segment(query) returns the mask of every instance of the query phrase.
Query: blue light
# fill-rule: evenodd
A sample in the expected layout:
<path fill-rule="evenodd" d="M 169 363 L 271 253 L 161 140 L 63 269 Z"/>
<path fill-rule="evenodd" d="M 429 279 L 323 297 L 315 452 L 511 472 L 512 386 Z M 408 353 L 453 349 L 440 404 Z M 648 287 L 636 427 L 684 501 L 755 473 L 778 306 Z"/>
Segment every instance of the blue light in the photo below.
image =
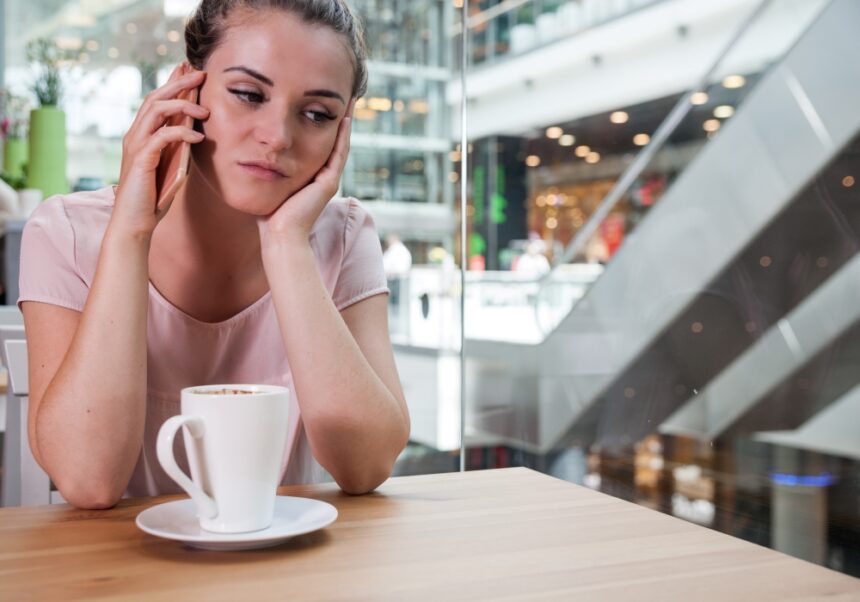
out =
<path fill-rule="evenodd" d="M 827 487 L 834 484 L 837 480 L 835 476 L 826 473 L 819 475 L 796 475 L 780 473 L 771 473 L 770 477 L 773 484 L 778 485 L 792 487 Z"/>

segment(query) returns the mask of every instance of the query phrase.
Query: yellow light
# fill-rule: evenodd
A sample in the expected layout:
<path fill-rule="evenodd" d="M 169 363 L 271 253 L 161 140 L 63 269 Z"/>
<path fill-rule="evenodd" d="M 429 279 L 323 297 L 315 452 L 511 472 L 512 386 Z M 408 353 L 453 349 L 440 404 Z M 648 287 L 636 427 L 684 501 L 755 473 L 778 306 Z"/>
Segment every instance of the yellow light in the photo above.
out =
<path fill-rule="evenodd" d="M 130 22 L 126 24 L 126 29 L 127 33 L 132 34 L 132 35 L 137 33 L 137 27 L 135 23 L 131 22 Z"/>
<path fill-rule="evenodd" d="M 849 188 L 853 187 L 855 183 L 855 179 L 853 176 L 849 175 L 845 176 L 842 180 L 842 184 L 845 188 Z"/>
<path fill-rule="evenodd" d="M 89 55 L 85 52 L 83 52 L 79 54 L 78 59 L 81 63 L 85 63 L 89 61 Z"/>
<path fill-rule="evenodd" d="M 700 322 L 694 322 L 691 326 L 691 331 L 696 334 L 698 334 L 702 332 L 704 328 L 703 324 Z"/>
<path fill-rule="evenodd" d="M 703 129 L 707 132 L 711 133 L 715 132 L 720 129 L 721 125 L 720 121 L 716 119 L 709 119 L 703 123 Z"/>
<path fill-rule="evenodd" d="M 724 119 L 731 117 L 734 113 L 734 108 L 729 105 L 720 105 L 713 110 L 714 117 Z"/>
<path fill-rule="evenodd" d="M 645 133 L 639 133 L 634 136 L 633 141 L 635 145 L 639 146 L 643 146 L 647 145 L 650 141 L 650 136 Z"/>
<path fill-rule="evenodd" d="M 543 195 L 539 195 L 536 200 L 536 205 L 539 207 L 545 207 L 546 203 L 546 197 Z"/>
<path fill-rule="evenodd" d="M 90 40 L 86 43 L 86 47 L 88 51 L 95 52 L 99 50 L 100 46 L 99 42 L 95 40 Z"/>
<path fill-rule="evenodd" d="M 583 158 L 589 155 L 591 151 L 590 147 L 586 145 L 581 145 L 576 148 L 574 152 L 577 157 Z"/>
<path fill-rule="evenodd" d="M 449 158 L 451 162 L 459 162 L 461 159 L 461 153 L 458 151 L 454 150 L 449 152 Z"/>
<path fill-rule="evenodd" d="M 762 256 L 759 262 L 761 266 L 765 268 L 769 267 L 772 263 L 772 258 L 768 256 Z"/>
<path fill-rule="evenodd" d="M 422 100 L 413 100 L 409 102 L 410 111 L 419 114 L 426 114 L 429 110 L 429 106 L 427 102 Z"/>
<path fill-rule="evenodd" d="M 599 162 L 601 158 L 600 154 L 596 152 L 590 152 L 585 158 L 586 163 L 593 164 L 595 164 Z"/>
<path fill-rule="evenodd" d="M 401 100 L 399 99 L 394 102 L 394 110 L 397 112 L 403 112 L 405 108 L 405 103 Z"/>
<path fill-rule="evenodd" d="M 367 108 L 356 108 L 354 112 L 354 116 L 356 119 L 365 121 L 376 120 L 377 112 Z"/>
<path fill-rule="evenodd" d="M 165 56 L 168 52 L 166 45 L 162 44 L 161 44 L 157 46 L 156 50 L 157 54 L 161 56 Z"/>
<path fill-rule="evenodd" d="M 459 179 L 459 173 L 455 171 L 453 171 L 449 173 L 449 181 L 453 183 L 456 183 Z"/>
<path fill-rule="evenodd" d="M 386 112 L 391 110 L 392 106 L 392 102 L 389 98 L 381 97 L 372 97 L 367 100 L 367 107 L 372 110 L 382 112 Z"/>
<path fill-rule="evenodd" d="M 453 6 L 456 8 L 462 8 L 463 6 L 463 0 L 453 0 Z"/>
<path fill-rule="evenodd" d="M 546 225 L 548 229 L 554 229 L 558 226 L 558 222 L 557 218 L 553 217 L 549 217 L 546 221 Z"/>
<path fill-rule="evenodd" d="M 703 105 L 707 103 L 709 99 L 709 95 L 705 92 L 697 92 L 692 94 L 690 100 L 691 104 L 696 105 Z"/>
<path fill-rule="evenodd" d="M 529 155 L 525 161 L 527 166 L 532 167 L 536 167 L 540 165 L 541 161 L 539 156 L 535 155 Z"/>
<path fill-rule="evenodd" d="M 174 30 L 171 30 L 166 33 L 167 39 L 171 42 L 177 42 L 181 39 L 181 35 L 178 31 Z"/>
<path fill-rule="evenodd" d="M 622 124 L 628 122 L 629 118 L 628 112 L 620 111 L 614 111 L 610 116 L 610 121 L 615 124 Z"/>
<path fill-rule="evenodd" d="M 565 134 L 559 138 L 559 144 L 562 146 L 568 147 L 573 145 L 575 141 L 575 137 L 569 134 Z"/>
<path fill-rule="evenodd" d="M 746 81 L 745 77 L 741 75 L 729 75 L 723 79 L 722 86 L 728 89 L 735 89 L 743 87 L 745 85 Z"/>
<path fill-rule="evenodd" d="M 554 126 L 547 128 L 545 133 L 547 138 L 552 139 L 558 139 L 562 136 L 563 132 L 561 127 Z"/>
<path fill-rule="evenodd" d="M 81 38 L 72 36 L 59 36 L 54 39 L 56 46 L 62 50 L 77 51 L 83 47 L 83 42 Z"/>

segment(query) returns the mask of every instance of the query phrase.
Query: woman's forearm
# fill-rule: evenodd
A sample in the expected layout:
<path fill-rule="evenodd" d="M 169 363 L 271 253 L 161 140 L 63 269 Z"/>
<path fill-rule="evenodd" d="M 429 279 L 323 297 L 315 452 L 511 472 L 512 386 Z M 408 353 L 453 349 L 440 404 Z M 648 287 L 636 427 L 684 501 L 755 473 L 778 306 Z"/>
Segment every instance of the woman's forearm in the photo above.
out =
<path fill-rule="evenodd" d="M 313 253 L 307 242 L 279 242 L 264 251 L 264 263 L 269 281 L 305 428 L 315 457 L 346 492 L 363 493 L 376 487 L 387 477 L 408 436 L 408 421 L 395 398 L 367 361 L 322 283 Z"/>
<path fill-rule="evenodd" d="M 93 283 L 77 329 L 66 356 L 47 388 L 38 407 L 35 429 L 39 460 L 66 499 L 72 503 L 89 507 L 110 506 L 121 496 L 127 485 L 139 454 L 144 431 L 147 369 L 146 337 L 149 237 L 130 235 L 109 227 L 104 238 Z"/>

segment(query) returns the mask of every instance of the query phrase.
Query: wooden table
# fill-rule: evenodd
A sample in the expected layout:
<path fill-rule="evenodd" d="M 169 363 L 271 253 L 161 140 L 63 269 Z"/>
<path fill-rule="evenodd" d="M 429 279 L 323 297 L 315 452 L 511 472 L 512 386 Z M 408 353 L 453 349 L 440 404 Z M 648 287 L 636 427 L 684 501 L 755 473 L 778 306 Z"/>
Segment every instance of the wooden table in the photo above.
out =
<path fill-rule="evenodd" d="M 520 468 L 390 479 L 372 496 L 348 497 L 331 485 L 283 488 L 283 493 L 326 500 L 339 508 L 339 519 L 326 530 L 296 538 L 276 548 L 239 552 L 207 552 L 147 535 L 137 529 L 133 519 L 143 508 L 177 497 L 125 500 L 109 511 L 78 511 L 64 505 L 0 510 L 0 600 L 140 599 L 181 601 L 198 600 L 400 600 L 601 600 L 718 601 L 860 600 L 860 580 L 529 470 Z"/>

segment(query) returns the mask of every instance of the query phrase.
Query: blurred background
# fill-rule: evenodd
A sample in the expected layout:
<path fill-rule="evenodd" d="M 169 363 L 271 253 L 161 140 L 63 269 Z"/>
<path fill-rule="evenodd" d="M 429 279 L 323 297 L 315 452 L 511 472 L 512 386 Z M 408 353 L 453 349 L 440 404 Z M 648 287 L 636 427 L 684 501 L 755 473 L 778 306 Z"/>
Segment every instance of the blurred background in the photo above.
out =
<path fill-rule="evenodd" d="M 858 162 L 860 122 L 860 4 L 847 0 L 469 0 L 351 0 L 366 25 L 371 54 L 369 91 L 356 107 L 351 156 L 342 181 L 342 194 L 359 198 L 375 216 L 389 280 L 391 334 L 412 417 L 412 440 L 396 466 L 399 475 L 521 465 L 860 577 L 860 191 Z M 69 190 L 108 186 L 119 173 L 121 139 L 145 93 L 162 83 L 184 54 L 183 23 L 197 2 L 179 0 L 2 0 L 1 84 L 5 91 L 36 106 L 27 43 L 46 37 L 61 49 Z M 16 299 L 15 246 L 27 209 L 23 202 L 6 221 L 6 301 Z M 464 146 L 460 119 L 464 90 L 467 120 Z M 27 186 L 10 175 L 6 162 L 3 176 L 15 189 Z M 460 215 L 466 214 L 466 237 L 460 235 Z M 459 195 L 465 175 L 467 199 Z"/>

